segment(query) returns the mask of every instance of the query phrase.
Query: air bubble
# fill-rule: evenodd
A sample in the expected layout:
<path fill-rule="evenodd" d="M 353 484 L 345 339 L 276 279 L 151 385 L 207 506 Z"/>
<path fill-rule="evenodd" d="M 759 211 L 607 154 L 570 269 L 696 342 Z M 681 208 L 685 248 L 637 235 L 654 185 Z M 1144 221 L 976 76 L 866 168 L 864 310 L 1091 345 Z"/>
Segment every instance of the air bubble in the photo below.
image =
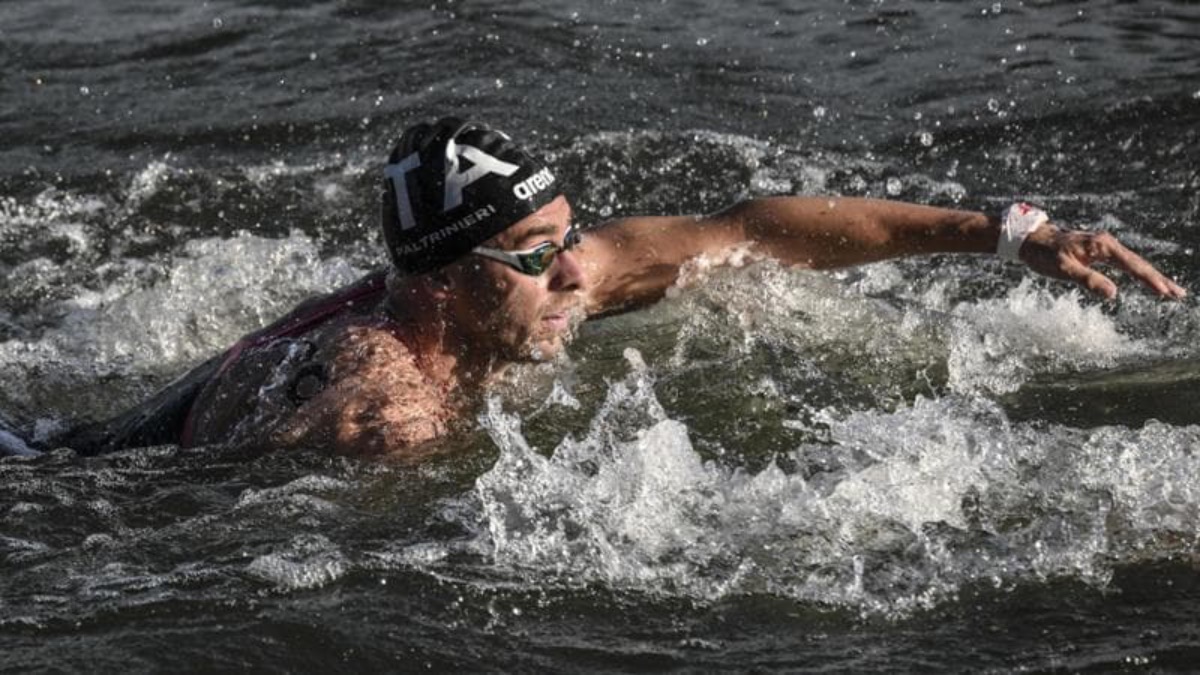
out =
<path fill-rule="evenodd" d="M 934 143 L 934 138 L 932 133 L 927 131 L 923 131 L 918 134 L 918 139 L 921 145 L 925 147 L 931 147 Z"/>
<path fill-rule="evenodd" d="M 223 27 L 223 20 L 219 17 L 217 17 L 212 20 L 212 27 L 215 29 L 219 29 Z"/>
<path fill-rule="evenodd" d="M 893 177 L 888 179 L 887 178 L 885 189 L 888 195 L 894 197 L 900 195 L 903 189 L 903 185 L 900 179 Z"/>

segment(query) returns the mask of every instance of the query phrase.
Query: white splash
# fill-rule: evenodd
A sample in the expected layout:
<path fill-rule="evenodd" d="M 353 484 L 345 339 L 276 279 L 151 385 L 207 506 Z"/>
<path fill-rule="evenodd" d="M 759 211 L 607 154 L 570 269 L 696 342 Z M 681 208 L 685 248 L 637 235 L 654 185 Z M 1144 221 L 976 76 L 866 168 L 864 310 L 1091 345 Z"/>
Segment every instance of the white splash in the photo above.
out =
<path fill-rule="evenodd" d="M 1027 380 L 1031 373 L 1052 370 L 1112 367 L 1121 359 L 1146 353 L 1146 346 L 1121 334 L 1114 320 L 1105 314 L 1099 306 L 1085 306 L 1078 291 L 1055 294 L 1036 289 L 1027 279 L 1002 298 L 960 304 L 952 313 L 954 320 L 950 338 L 948 366 L 950 386 L 957 391 L 984 390 L 999 393 L 1014 391 Z"/>
<path fill-rule="evenodd" d="M 799 447 L 787 459 L 797 467 L 813 466 L 814 457 L 836 458 L 833 466 L 804 477 L 804 471 L 785 472 L 773 463 L 756 473 L 704 459 L 693 446 L 687 425 L 668 416 L 654 395 L 652 377 L 636 352 L 629 351 L 630 376 L 612 384 L 583 439 L 565 438 L 548 458 L 532 451 L 521 432 L 519 418 L 503 413 L 495 401 L 480 420 L 502 452 L 495 466 L 478 479 L 473 496 L 478 502 L 479 534 L 473 548 L 484 552 L 497 568 L 536 584 L 601 582 L 607 586 L 711 600 L 733 594 L 765 592 L 811 602 L 889 613 L 928 607 L 973 585 L 999 586 L 1063 575 L 1101 585 L 1109 580 L 1112 562 L 1140 555 L 1163 527 L 1193 543 L 1200 534 L 1195 508 L 1200 472 L 1193 455 L 1200 429 L 1151 425 L 1141 431 L 1113 428 L 1085 433 L 1052 425 L 1048 430 L 1009 422 L 1000 408 L 984 399 L 954 396 L 938 400 L 920 398 L 896 411 L 829 412 L 819 419 L 828 441 Z"/>
<path fill-rule="evenodd" d="M 122 380 L 149 371 L 170 377 L 192 364 L 230 345 L 235 339 L 276 319 L 302 299 L 351 282 L 363 273 L 342 258 L 321 259 L 316 241 L 301 232 L 292 232 L 286 239 L 269 239 L 241 233 L 231 238 L 213 238 L 189 241 L 181 257 L 172 262 L 165 279 L 144 288 L 135 275 L 117 280 L 99 291 L 83 290 L 59 304 L 54 312 L 62 317 L 59 324 L 30 340 L 13 339 L 0 343 L 0 373 L 6 379 L 7 395 L 48 413 L 64 402 L 78 403 L 92 414 L 106 414 L 128 402 L 98 379 L 120 374 Z M 89 392 L 80 382 L 90 382 L 106 391 Z"/>

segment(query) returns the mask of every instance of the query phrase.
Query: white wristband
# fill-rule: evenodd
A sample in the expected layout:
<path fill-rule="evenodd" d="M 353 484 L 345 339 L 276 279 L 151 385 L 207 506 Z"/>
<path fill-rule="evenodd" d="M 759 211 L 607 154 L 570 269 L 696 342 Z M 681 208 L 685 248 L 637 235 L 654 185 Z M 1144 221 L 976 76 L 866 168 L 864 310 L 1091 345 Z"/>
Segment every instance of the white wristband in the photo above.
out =
<path fill-rule="evenodd" d="M 1021 261 L 1018 254 L 1022 244 L 1030 234 L 1049 221 L 1049 216 L 1042 210 L 1023 202 L 1013 204 L 1007 208 L 1002 216 L 1000 236 L 997 245 L 997 255 L 1004 260 L 1013 261 Z"/>

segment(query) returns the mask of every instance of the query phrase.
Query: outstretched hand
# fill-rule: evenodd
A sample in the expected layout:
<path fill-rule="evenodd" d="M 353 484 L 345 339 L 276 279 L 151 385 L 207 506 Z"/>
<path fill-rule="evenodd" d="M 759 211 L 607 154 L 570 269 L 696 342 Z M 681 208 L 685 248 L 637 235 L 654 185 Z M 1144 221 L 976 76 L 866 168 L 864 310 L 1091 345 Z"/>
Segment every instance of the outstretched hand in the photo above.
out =
<path fill-rule="evenodd" d="M 1186 290 L 1169 279 L 1143 258 L 1128 249 L 1109 233 L 1068 230 L 1047 225 L 1032 231 L 1021 247 L 1019 255 L 1034 271 L 1050 277 L 1072 281 L 1107 299 L 1116 298 L 1117 286 L 1112 280 L 1091 266 L 1097 264 L 1108 264 L 1124 271 L 1164 298 L 1181 299 L 1187 295 Z"/>

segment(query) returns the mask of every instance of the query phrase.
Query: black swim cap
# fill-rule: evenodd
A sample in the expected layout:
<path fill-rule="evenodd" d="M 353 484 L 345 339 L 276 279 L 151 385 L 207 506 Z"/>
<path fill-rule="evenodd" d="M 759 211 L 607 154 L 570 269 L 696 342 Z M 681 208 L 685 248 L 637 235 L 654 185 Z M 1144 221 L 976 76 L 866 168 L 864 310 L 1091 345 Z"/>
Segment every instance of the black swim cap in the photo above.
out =
<path fill-rule="evenodd" d="M 391 259 L 398 270 L 407 274 L 419 274 L 443 267 L 551 201 L 558 194 L 550 189 L 556 180 L 545 164 L 516 145 L 507 135 L 483 125 L 454 118 L 444 118 L 433 124 L 418 124 L 406 130 L 392 153 L 384 172 L 384 192 L 382 196 L 382 228 Z"/>

